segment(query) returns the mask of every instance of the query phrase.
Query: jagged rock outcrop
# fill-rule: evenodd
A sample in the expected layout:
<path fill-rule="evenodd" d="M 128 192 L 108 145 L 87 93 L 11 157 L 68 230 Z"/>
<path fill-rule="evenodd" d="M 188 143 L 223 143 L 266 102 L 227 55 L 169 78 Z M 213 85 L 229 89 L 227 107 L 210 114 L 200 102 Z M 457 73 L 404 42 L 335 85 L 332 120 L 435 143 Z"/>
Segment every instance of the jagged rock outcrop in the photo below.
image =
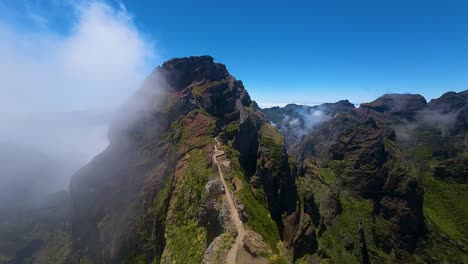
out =
<path fill-rule="evenodd" d="M 441 161 L 435 168 L 434 171 L 435 176 L 442 179 L 451 179 L 461 183 L 468 184 L 468 157 L 458 157 L 460 158 L 449 159 Z"/>

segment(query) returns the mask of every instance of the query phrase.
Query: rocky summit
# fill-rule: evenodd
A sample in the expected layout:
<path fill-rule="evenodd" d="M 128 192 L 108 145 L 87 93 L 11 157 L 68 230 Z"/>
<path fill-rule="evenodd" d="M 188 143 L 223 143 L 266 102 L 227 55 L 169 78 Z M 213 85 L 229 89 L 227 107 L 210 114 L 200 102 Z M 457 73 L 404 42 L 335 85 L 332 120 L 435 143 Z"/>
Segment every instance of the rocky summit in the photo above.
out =
<path fill-rule="evenodd" d="M 154 70 L 141 87 L 119 110 L 109 130 L 109 146 L 73 176 L 68 193 L 57 194 L 37 209 L 28 209 L 0 221 L 0 263 L 335 263 L 468 263 L 468 92 L 451 92 L 428 102 L 419 94 L 389 94 L 357 107 L 346 100 L 314 106 L 293 105 L 261 109 L 251 99 L 242 82 L 230 75 L 225 65 L 216 62 L 209 56 L 170 59 Z"/>

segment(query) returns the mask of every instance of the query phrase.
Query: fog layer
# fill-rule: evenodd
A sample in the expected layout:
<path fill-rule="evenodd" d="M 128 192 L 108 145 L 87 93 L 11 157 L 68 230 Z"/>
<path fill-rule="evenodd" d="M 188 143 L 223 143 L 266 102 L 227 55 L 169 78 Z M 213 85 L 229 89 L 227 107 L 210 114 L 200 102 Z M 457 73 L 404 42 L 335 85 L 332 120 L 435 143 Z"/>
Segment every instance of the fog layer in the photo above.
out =
<path fill-rule="evenodd" d="M 30 9 L 32 20 L 2 20 L 0 15 L 0 126 L 0 192 L 2 201 L 17 200 L 26 194 L 41 194 L 68 187 L 69 179 L 74 172 L 106 147 L 108 143 L 107 134 L 108 124 L 115 109 L 138 88 L 156 60 L 152 44 L 136 26 L 132 18 L 123 5 L 113 6 L 97 1 L 65 1 L 65 6 L 71 20 L 66 34 L 58 33 L 56 29 L 47 26 L 47 17 Z M 18 26 L 25 23 L 29 25 L 27 30 Z M 3 6 L 3 13 L 7 7 Z"/>

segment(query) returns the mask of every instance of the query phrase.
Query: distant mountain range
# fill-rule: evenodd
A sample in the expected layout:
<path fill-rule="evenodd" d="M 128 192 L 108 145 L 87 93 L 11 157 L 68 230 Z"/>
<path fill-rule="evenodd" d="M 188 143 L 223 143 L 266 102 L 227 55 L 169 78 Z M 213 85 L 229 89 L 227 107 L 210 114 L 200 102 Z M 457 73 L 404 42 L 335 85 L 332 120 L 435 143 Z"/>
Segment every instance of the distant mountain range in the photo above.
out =
<path fill-rule="evenodd" d="M 427 103 L 421 95 L 405 94 L 390 94 L 356 107 L 346 100 L 314 106 L 293 105 L 261 109 L 251 99 L 241 81 L 235 79 L 222 64 L 214 62 L 211 56 L 177 58 L 165 62 L 148 77 L 142 87 L 120 110 L 109 131 L 109 147 L 83 168 L 72 179 L 69 193 L 57 193 L 49 201 L 0 222 L 0 263 L 225 263 L 385 263 L 468 263 L 468 90 L 460 93 L 450 92 Z M 234 202 L 235 209 L 230 206 L 230 196 Z"/>

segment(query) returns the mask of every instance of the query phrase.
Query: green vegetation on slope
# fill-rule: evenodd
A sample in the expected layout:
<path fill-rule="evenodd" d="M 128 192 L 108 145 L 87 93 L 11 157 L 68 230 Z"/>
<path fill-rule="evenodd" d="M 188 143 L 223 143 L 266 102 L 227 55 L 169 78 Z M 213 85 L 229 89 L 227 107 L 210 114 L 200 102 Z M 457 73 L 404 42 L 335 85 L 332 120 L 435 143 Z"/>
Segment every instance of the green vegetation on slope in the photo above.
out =
<path fill-rule="evenodd" d="M 370 253 L 372 263 L 391 263 L 391 259 L 377 247 L 375 233 L 376 231 L 382 235 L 389 230 L 388 223 L 383 218 L 374 214 L 373 205 L 372 201 L 355 197 L 344 191 L 339 198 L 342 206 L 342 214 L 340 214 L 334 224 L 327 227 L 327 230 L 319 238 L 319 246 L 331 260 L 331 263 L 359 263 L 360 257 L 359 226 L 360 222 L 364 228 L 367 246 Z M 352 249 L 346 250 L 344 241 L 352 241 L 354 245 Z"/>
<path fill-rule="evenodd" d="M 149 226 L 144 225 L 140 227 L 139 232 L 141 247 L 132 254 L 126 259 L 125 263 L 146 263 L 147 259 L 151 259 L 153 256 L 147 253 L 151 252 L 155 248 L 161 248 L 163 241 L 159 241 L 158 232 L 162 232 L 166 226 L 167 208 L 169 204 L 171 190 L 172 192 L 173 177 L 169 175 L 166 179 L 162 187 L 158 192 L 154 199 L 152 207 L 149 208 L 145 217 L 149 219 Z M 159 263 L 161 256 L 155 256 L 152 263 Z"/>
<path fill-rule="evenodd" d="M 168 223 L 166 227 L 166 253 L 170 256 L 164 256 L 174 263 L 200 263 L 204 251 L 206 247 L 206 230 L 199 225 L 197 218 L 197 210 L 205 191 L 204 187 L 211 173 L 211 168 L 205 159 L 205 153 L 201 150 L 196 149 L 188 153 L 190 157 L 185 175 L 179 185 L 177 193 L 173 198 L 174 200 L 171 206 L 168 218 Z"/>
<path fill-rule="evenodd" d="M 226 82 L 222 81 L 215 81 L 204 85 L 200 85 L 193 87 L 192 92 L 194 95 L 199 96 L 200 96 L 205 93 L 208 89 L 218 86 Z"/>
<path fill-rule="evenodd" d="M 284 142 L 283 138 L 272 126 L 268 124 L 264 124 L 261 129 L 260 141 L 260 145 L 266 150 L 266 154 L 271 161 L 273 166 L 270 168 L 276 172 L 280 169 L 279 168 L 283 151 Z"/>
<path fill-rule="evenodd" d="M 433 176 L 427 173 L 422 173 L 423 184 L 425 191 L 425 205 L 424 212 L 427 219 L 433 223 L 434 227 L 445 233 L 452 240 L 468 243 L 468 205 L 466 202 L 466 197 L 468 197 L 468 185 L 464 184 L 447 182 L 434 178 Z"/>
<path fill-rule="evenodd" d="M 271 248 L 273 251 L 278 252 L 277 244 L 280 240 L 278 227 L 271 217 L 267 208 L 267 207 L 257 200 L 251 191 L 242 171 L 237 158 L 239 155 L 237 151 L 229 147 L 225 146 L 225 149 L 227 156 L 231 161 L 231 168 L 234 177 L 241 180 L 243 184 L 243 188 L 236 190 L 236 194 L 239 198 L 245 207 L 245 210 L 248 216 L 248 220 L 246 224 L 254 231 L 261 235 L 265 241 Z"/>
<path fill-rule="evenodd" d="M 232 122 L 227 125 L 225 130 L 229 133 L 232 132 L 239 130 L 240 126 L 239 122 L 235 121 L 233 122 Z"/>
<path fill-rule="evenodd" d="M 417 259 L 422 262 L 443 263 L 468 263 L 468 205 L 467 201 L 468 193 L 468 185 L 450 180 L 450 179 L 443 180 L 434 176 L 434 169 L 440 161 L 446 159 L 445 155 L 450 154 L 456 156 L 463 156 L 466 151 L 462 145 L 463 139 L 467 137 L 465 132 L 452 138 L 442 137 L 435 131 L 419 129 L 413 132 L 414 141 L 419 144 L 409 147 L 405 153 L 415 166 L 419 172 L 419 176 L 424 192 L 424 197 L 423 210 L 426 224 L 428 231 L 427 236 L 416 251 Z"/>
<path fill-rule="evenodd" d="M 229 251 L 229 250 L 235 241 L 236 239 L 237 234 L 237 230 L 236 229 L 232 229 L 227 232 L 222 234 L 221 235 L 221 236 L 218 248 L 216 250 L 212 259 L 215 263 L 219 263 L 222 262 L 224 254 Z"/>
<path fill-rule="evenodd" d="M 468 205 L 466 202 L 468 195 L 468 185 L 454 182 L 439 180 L 429 173 L 421 173 L 423 187 L 425 191 L 424 200 L 424 213 L 429 230 L 432 242 L 425 244 L 423 248 L 426 253 L 421 255 L 429 255 L 438 260 L 435 262 L 458 263 L 468 263 Z"/>

